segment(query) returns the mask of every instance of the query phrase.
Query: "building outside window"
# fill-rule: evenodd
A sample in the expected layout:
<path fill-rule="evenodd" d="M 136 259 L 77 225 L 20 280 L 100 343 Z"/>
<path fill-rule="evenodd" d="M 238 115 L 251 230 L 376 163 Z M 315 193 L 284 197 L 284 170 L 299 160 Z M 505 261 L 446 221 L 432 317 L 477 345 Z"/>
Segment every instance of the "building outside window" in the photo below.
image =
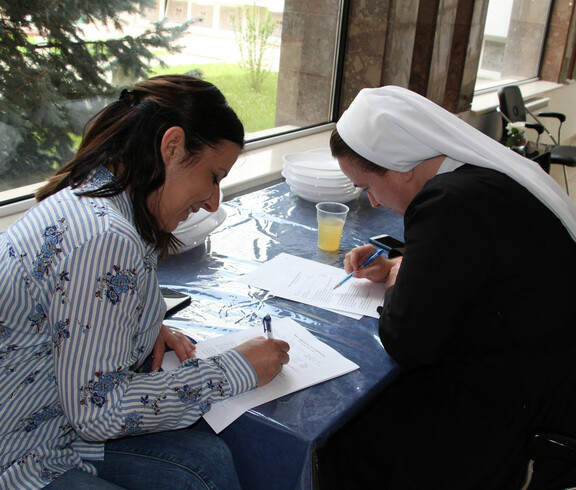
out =
<path fill-rule="evenodd" d="M 540 64 L 546 33 L 551 4 L 551 0 L 490 0 L 486 19 L 482 49 L 476 84 L 476 91 L 491 89 L 497 86 L 516 83 L 537 78 L 539 74 Z"/>
<path fill-rule="evenodd" d="M 341 0 L 334 0 L 315 7 L 305 0 L 140 0 L 139 4 L 149 4 L 137 12 L 118 12 L 117 22 L 101 22 L 83 11 L 64 13 L 58 3 L 49 4 L 50 12 L 22 12 L 20 0 L 11 0 L 0 8 L 0 79 L 0 98 L 3 102 L 0 108 L 0 205 L 33 193 L 36 187 L 72 156 L 80 140 L 82 130 L 89 117 L 120 94 L 121 89 L 142 78 L 142 74 L 119 62 L 125 53 L 119 51 L 115 60 L 111 49 L 98 43 L 130 36 L 131 42 L 154 30 L 154 24 L 163 21 L 163 28 L 186 27 L 171 44 L 181 46 L 180 52 L 171 52 L 163 46 L 147 46 L 154 58 L 146 62 L 147 76 L 168 73 L 189 73 L 214 83 L 221 89 L 244 123 L 249 141 L 280 133 L 286 134 L 333 120 L 334 94 L 341 15 Z M 78 42 L 93 41 L 87 48 L 93 54 L 108 49 L 98 59 L 109 87 L 107 92 L 97 96 L 93 86 L 91 97 L 79 96 L 76 83 L 87 82 L 77 57 L 60 76 L 49 76 L 51 69 L 46 60 L 60 55 L 63 48 L 59 39 L 36 19 L 43 16 L 58 17 L 62 25 L 70 21 L 81 37 Z M 28 59 L 22 60 L 23 48 L 18 43 L 28 43 Z M 109 0 L 110 9 L 131 3 Z M 14 30 L 18 19 L 22 32 Z M 69 90 L 61 90 L 64 84 L 69 84 Z M 39 53 L 44 57 L 36 59 L 34 53 Z M 72 35 L 67 42 L 75 42 Z"/>

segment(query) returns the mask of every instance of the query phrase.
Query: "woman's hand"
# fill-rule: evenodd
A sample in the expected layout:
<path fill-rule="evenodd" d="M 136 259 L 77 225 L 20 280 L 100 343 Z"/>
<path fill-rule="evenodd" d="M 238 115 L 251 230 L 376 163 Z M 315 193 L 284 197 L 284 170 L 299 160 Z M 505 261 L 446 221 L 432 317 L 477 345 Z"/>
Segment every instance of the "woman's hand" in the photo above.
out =
<path fill-rule="evenodd" d="M 351 250 L 345 257 L 344 262 L 344 266 L 346 273 L 354 271 L 354 277 L 359 278 L 365 278 L 375 282 L 386 282 L 386 289 L 395 283 L 402 259 L 402 257 L 397 257 L 393 259 L 387 259 L 381 256 L 376 259 L 362 269 L 360 267 L 377 249 L 371 245 L 364 245 Z"/>
<path fill-rule="evenodd" d="M 173 350 L 177 356 L 180 362 L 184 361 L 195 356 L 195 346 L 189 338 L 181 332 L 170 328 L 163 324 L 153 348 L 153 361 L 151 367 L 152 371 L 156 370 L 161 367 L 166 349 L 166 345 Z"/>
<path fill-rule="evenodd" d="M 284 364 L 289 363 L 289 357 L 288 352 L 290 347 L 287 342 L 277 339 L 267 339 L 263 337 L 257 337 L 235 347 L 250 363 L 255 371 L 258 379 L 258 387 L 265 385 L 273 379 L 282 369 Z"/>

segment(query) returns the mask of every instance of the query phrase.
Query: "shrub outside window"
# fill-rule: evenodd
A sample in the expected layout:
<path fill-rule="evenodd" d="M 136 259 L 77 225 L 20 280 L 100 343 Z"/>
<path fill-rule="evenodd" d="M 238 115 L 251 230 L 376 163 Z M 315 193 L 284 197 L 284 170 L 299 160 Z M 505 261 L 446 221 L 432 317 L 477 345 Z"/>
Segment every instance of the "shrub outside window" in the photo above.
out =
<path fill-rule="evenodd" d="M 72 157 L 86 123 L 99 109 L 119 96 L 121 89 L 144 77 L 168 73 L 189 73 L 214 83 L 221 89 L 244 123 L 249 141 L 333 121 L 333 98 L 341 13 L 341 1 L 324 2 L 316 8 L 305 0 L 112 0 L 102 2 L 68 2 L 65 10 L 59 3 L 41 2 L 42 11 L 27 10 L 36 4 L 11 0 L 0 6 L 0 101 L 0 204 L 31 194 L 36 186 Z"/>

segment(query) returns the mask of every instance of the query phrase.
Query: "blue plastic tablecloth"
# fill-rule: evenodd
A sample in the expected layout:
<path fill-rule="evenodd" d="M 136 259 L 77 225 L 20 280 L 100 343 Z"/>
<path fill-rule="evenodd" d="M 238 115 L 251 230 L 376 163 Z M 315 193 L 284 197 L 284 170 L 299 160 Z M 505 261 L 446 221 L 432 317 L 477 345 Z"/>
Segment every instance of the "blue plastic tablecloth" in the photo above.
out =
<path fill-rule="evenodd" d="M 397 375 L 399 368 L 383 348 L 378 337 L 378 320 L 365 316 L 359 321 L 319 308 L 275 297 L 265 291 L 237 282 L 240 276 L 283 252 L 320 262 L 341 267 L 346 251 L 368 242 L 369 236 L 385 233 L 403 240 L 402 218 L 383 208 L 373 209 L 365 195 L 346 204 L 350 207 L 339 252 L 325 252 L 317 248 L 317 226 L 315 205 L 292 194 L 287 184 L 283 183 L 245 195 L 224 203 L 228 214 L 226 221 L 207 238 L 205 244 L 181 254 L 163 259 L 159 265 L 158 275 L 161 285 L 192 295 L 192 303 L 165 322 L 182 329 L 198 341 L 231 332 L 261 323 L 261 318 L 268 313 L 274 318 L 289 317 L 298 322 L 323 341 L 360 366 L 359 370 L 257 407 L 243 415 L 220 434 L 231 448 L 243 489 L 309 489 L 314 487 L 314 454 L 333 433 L 347 422 Z"/>

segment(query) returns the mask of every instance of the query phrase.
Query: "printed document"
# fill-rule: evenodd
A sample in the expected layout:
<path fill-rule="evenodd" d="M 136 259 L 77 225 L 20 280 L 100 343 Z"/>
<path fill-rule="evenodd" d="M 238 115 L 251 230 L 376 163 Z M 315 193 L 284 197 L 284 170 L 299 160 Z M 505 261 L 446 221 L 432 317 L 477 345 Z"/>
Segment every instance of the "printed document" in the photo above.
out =
<path fill-rule="evenodd" d="M 347 275 L 343 269 L 320 263 L 288 254 L 282 253 L 254 270 L 244 275 L 239 280 L 244 283 L 267 290 L 276 296 L 323 308 L 356 318 L 361 318 L 362 315 L 378 318 L 377 307 L 383 305 L 385 293 L 385 287 L 383 283 L 375 283 L 366 279 L 358 279 L 353 277 L 337 289 L 333 288 Z"/>
<path fill-rule="evenodd" d="M 264 403 L 356 370 L 359 366 L 346 358 L 329 346 L 319 340 L 301 325 L 289 318 L 273 319 L 272 326 L 274 338 L 285 340 L 290 346 L 290 362 L 283 366 L 283 370 L 271 382 L 264 386 L 215 403 L 203 417 L 217 434 L 248 410 Z M 196 346 L 196 357 L 203 359 L 217 355 L 257 336 L 263 335 L 262 325 L 199 342 Z M 167 352 L 162 369 L 169 370 L 177 366 L 179 362 L 173 352 Z"/>

